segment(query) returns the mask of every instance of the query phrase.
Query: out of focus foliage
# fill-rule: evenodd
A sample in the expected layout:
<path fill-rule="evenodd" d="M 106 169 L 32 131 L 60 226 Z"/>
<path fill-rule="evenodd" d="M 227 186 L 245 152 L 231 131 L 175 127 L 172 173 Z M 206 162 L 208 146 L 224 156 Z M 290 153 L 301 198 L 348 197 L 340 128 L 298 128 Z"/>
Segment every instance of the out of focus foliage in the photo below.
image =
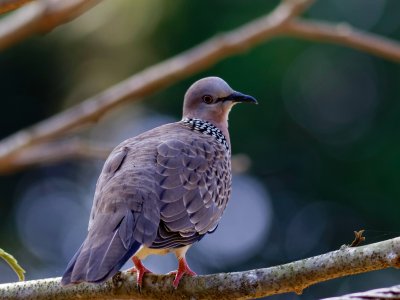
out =
<path fill-rule="evenodd" d="M 336 249 L 352 240 L 353 230 L 364 228 L 368 243 L 400 235 L 400 183 L 400 70 L 397 64 L 341 46 L 313 43 L 287 38 L 276 38 L 245 53 L 222 61 L 212 68 L 185 80 L 136 104 L 111 113 L 95 127 L 84 132 L 82 137 L 107 145 L 115 145 L 127 137 L 160 124 L 180 119 L 183 93 L 194 80 L 204 76 L 215 75 L 224 78 L 233 88 L 255 96 L 259 101 L 259 107 L 247 106 L 236 107 L 229 118 L 233 153 L 251 160 L 251 166 L 246 174 L 236 175 L 233 200 L 220 225 L 221 238 L 208 237 L 191 251 L 189 258 L 201 273 L 249 269 L 274 265 Z M 0 53 L 0 137 L 5 137 L 17 130 L 39 121 L 96 93 L 140 70 L 189 48 L 209 37 L 242 24 L 270 11 L 278 1 L 208 1 L 114 0 L 105 1 L 78 19 L 44 36 L 35 37 Z M 102 162 L 94 161 L 68 161 L 55 165 L 34 168 L 0 178 L 0 246 L 9 248 L 26 267 L 28 279 L 61 275 L 67 262 L 84 238 L 94 187 Z M 400 41 L 400 2 L 395 0 L 319 0 L 304 17 L 340 22 L 348 22 L 359 28 Z M 305 291 L 303 296 L 288 295 L 272 297 L 276 299 L 310 299 L 398 283 L 400 274 L 394 271 L 382 271 L 320 284 Z M 15 275 L 0 263 L 0 282 L 13 281 Z M 173 262 L 165 268 L 175 267 Z"/>
<path fill-rule="evenodd" d="M 16 259 L 10 254 L 6 252 L 2 249 L 0 247 L 0 258 L 2 258 L 11 268 L 16 274 L 21 282 L 22 281 L 23 281 L 25 277 L 24 275 L 25 271 L 18 263 Z"/>

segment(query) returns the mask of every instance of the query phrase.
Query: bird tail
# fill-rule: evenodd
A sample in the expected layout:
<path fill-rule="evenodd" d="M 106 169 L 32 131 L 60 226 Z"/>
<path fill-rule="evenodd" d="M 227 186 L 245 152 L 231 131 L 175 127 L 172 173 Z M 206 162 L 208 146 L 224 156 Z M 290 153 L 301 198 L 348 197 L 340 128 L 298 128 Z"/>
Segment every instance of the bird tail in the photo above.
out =
<path fill-rule="evenodd" d="M 105 281 L 116 274 L 125 263 L 139 248 L 141 244 L 135 241 L 131 249 L 124 254 L 115 264 L 105 261 L 95 261 L 90 259 L 91 254 L 92 255 L 96 256 L 96 253 L 87 254 L 82 252 L 82 248 L 84 247 L 85 242 L 82 245 L 74 256 L 69 263 L 64 273 L 61 281 L 61 285 L 66 286 L 64 285 L 75 284 L 81 282 L 87 282 L 100 283 Z M 106 263 L 109 267 L 105 267 Z M 92 266 L 92 263 L 97 264 Z"/>
<path fill-rule="evenodd" d="M 117 273 L 124 264 L 139 248 L 141 244 L 132 238 L 126 239 L 126 227 L 133 226 L 129 217 L 124 217 L 116 230 L 107 235 L 100 235 L 95 232 L 89 232 L 88 236 L 69 263 L 61 281 L 61 285 L 65 285 L 83 282 L 92 282 L 97 283 L 105 281 Z"/>

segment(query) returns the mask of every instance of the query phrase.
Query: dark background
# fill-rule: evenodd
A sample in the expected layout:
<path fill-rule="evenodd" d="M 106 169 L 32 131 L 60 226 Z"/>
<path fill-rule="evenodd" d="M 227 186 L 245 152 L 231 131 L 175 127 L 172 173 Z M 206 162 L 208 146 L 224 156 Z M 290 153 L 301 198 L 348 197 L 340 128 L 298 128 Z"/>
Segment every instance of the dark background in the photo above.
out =
<path fill-rule="evenodd" d="M 80 134 L 84 139 L 108 146 L 114 146 L 124 139 L 166 122 L 180 119 L 183 94 L 191 83 L 202 77 L 213 75 L 222 77 L 235 89 L 254 96 L 259 100 L 259 106 L 244 105 L 235 107 L 230 116 L 230 130 L 233 152 L 237 164 L 231 201 L 217 232 L 193 247 L 188 256 L 189 262 L 197 273 L 237 271 L 280 264 L 334 250 L 353 241 L 353 230 L 366 229 L 367 243 L 399 236 L 400 183 L 400 70 L 396 63 L 340 46 L 315 43 L 280 37 L 260 45 L 245 53 L 226 59 L 206 71 L 186 79 L 133 105 L 127 105 L 110 113 L 95 126 Z M 151 65 L 189 48 L 217 33 L 232 29 L 273 9 L 278 1 L 176 1 L 146 0 L 134 1 L 115 0 L 105 1 L 78 19 L 45 35 L 31 38 L 0 53 L 0 137 L 4 138 L 16 131 L 61 111 Z M 27 271 L 27 279 L 60 276 L 69 260 L 84 238 L 95 185 L 103 160 L 70 160 L 52 165 L 36 167 L 0 177 L 0 247 L 13 254 Z M 325 0 L 316 2 L 304 15 L 308 18 L 350 23 L 358 28 L 400 40 L 400 2 L 393 0 Z M 301 297 L 291 294 L 273 297 L 273 299 L 313 299 L 399 283 L 400 273 L 394 270 L 385 270 L 322 283 L 306 289 Z M 173 257 L 156 257 L 144 262 L 155 272 L 167 272 L 177 267 Z M 0 262 L 0 283 L 15 281 L 16 277 L 4 262 Z"/>

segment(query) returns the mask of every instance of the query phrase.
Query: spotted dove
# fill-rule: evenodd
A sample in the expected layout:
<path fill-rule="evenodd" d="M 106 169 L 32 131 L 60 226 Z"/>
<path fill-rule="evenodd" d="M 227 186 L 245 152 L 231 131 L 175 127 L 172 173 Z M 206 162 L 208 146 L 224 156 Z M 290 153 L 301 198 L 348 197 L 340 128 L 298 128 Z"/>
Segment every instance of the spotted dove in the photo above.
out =
<path fill-rule="evenodd" d="M 183 117 L 181 121 L 160 126 L 123 142 L 114 149 L 105 163 L 97 183 L 86 239 L 69 263 L 61 281 L 63 285 L 82 282 L 102 282 L 115 275 L 125 262 L 132 257 L 135 267 L 131 272 L 136 272 L 137 284 L 141 287 L 143 275 L 150 271 L 143 266 L 141 260 L 151 254 L 175 253 L 178 260 L 178 267 L 173 284 L 176 288 L 183 275 L 195 275 L 186 262 L 185 255 L 190 246 L 215 230 L 229 199 L 231 191 L 231 154 L 228 130 L 228 114 L 233 105 L 240 102 L 258 103 L 253 97 L 236 92 L 224 81 L 217 77 L 208 77 L 195 82 L 188 90 L 184 98 Z"/>

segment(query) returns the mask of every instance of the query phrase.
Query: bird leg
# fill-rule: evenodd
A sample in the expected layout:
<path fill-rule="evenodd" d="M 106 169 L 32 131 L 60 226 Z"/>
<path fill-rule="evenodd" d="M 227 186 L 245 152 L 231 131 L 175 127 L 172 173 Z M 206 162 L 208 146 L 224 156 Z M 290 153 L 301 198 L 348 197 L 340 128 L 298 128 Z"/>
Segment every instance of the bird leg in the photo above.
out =
<path fill-rule="evenodd" d="M 185 257 L 182 257 L 178 259 L 178 269 L 167 274 L 173 275 L 172 274 L 176 275 L 175 276 L 175 278 L 173 282 L 173 286 L 176 288 L 177 288 L 181 279 L 185 274 L 189 276 L 193 276 L 198 275 L 193 271 L 192 271 L 188 265 L 186 260 Z"/>
<path fill-rule="evenodd" d="M 134 262 L 135 267 L 130 269 L 131 270 L 127 270 L 132 273 L 136 273 L 137 281 L 137 285 L 140 289 L 142 287 L 143 277 L 145 273 L 151 273 L 151 271 L 146 268 L 138 257 L 134 256 L 132 258 L 133 264 Z"/>

